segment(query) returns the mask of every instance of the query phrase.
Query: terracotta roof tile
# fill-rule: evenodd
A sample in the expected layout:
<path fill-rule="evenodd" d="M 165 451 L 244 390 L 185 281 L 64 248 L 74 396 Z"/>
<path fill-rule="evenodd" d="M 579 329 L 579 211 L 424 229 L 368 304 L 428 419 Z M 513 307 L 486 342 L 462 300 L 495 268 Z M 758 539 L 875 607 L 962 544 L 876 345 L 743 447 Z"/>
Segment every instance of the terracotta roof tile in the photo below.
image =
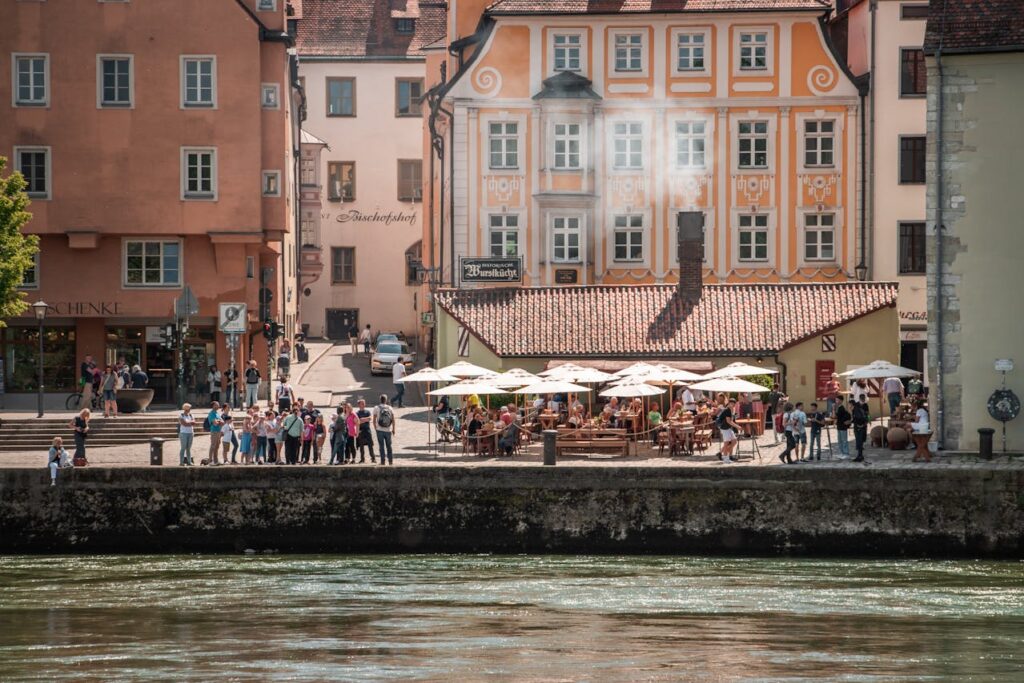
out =
<path fill-rule="evenodd" d="M 943 52 L 965 53 L 995 51 L 1024 51 L 1024 2 L 1020 0 L 946 0 L 942 2 L 931 2 L 925 41 L 925 51 L 934 54 L 942 37 Z"/>
<path fill-rule="evenodd" d="M 701 301 L 691 309 L 677 297 L 675 285 L 595 286 L 443 290 L 437 294 L 438 305 L 500 356 L 643 357 L 665 358 L 722 355 L 771 354 L 874 311 L 896 305 L 898 289 L 897 283 L 705 284 Z"/>
<path fill-rule="evenodd" d="M 831 0 L 498 0 L 489 6 L 488 13 L 493 15 L 514 14 L 607 14 L 630 13 L 724 12 L 799 10 L 829 10 L 832 5 Z"/>
<path fill-rule="evenodd" d="M 446 28 L 446 10 L 444 0 L 303 0 L 301 20 L 297 21 L 296 43 L 299 55 L 347 57 L 404 56 L 418 57 L 423 55 L 422 47 L 445 36 Z M 395 18 L 415 18 L 415 32 L 410 35 L 398 34 L 395 28 Z"/>

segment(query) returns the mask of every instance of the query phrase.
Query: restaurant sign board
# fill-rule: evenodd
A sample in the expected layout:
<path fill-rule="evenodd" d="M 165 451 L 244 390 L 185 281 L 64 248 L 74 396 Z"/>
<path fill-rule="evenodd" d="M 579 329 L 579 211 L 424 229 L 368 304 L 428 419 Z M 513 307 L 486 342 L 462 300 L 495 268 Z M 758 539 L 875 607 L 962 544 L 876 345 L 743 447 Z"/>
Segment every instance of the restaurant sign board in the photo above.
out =
<path fill-rule="evenodd" d="M 522 282 L 522 258 L 470 258 L 464 257 L 460 259 L 461 271 L 461 282 L 495 283 L 500 282 Z"/>
<path fill-rule="evenodd" d="M 578 280 L 578 271 L 575 269 L 555 269 L 555 282 L 558 284 L 577 284 Z"/>

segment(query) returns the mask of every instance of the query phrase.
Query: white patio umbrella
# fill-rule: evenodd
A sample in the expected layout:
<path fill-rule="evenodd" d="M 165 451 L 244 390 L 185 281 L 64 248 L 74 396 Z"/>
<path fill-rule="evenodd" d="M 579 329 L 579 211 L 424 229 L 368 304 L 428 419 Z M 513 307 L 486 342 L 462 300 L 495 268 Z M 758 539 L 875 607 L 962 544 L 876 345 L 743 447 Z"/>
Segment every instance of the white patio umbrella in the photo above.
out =
<path fill-rule="evenodd" d="M 541 379 L 538 375 L 533 374 L 521 368 L 512 368 L 501 374 L 509 378 L 523 379 L 528 381 L 526 381 L 521 384 L 526 384 L 538 381 Z"/>
<path fill-rule="evenodd" d="M 770 368 L 755 366 L 740 362 L 735 362 L 705 375 L 704 379 L 728 377 L 732 378 L 746 376 L 770 374 L 778 374 L 778 371 Z"/>
<path fill-rule="evenodd" d="M 458 377 L 427 366 L 416 372 L 405 376 L 398 381 L 402 383 L 427 383 L 427 395 L 430 395 L 431 384 L 458 381 Z M 428 443 L 432 443 L 432 429 L 433 419 L 435 414 L 432 408 L 428 413 Z"/>
<path fill-rule="evenodd" d="M 486 395 L 503 394 L 505 391 L 489 383 L 466 380 L 451 385 L 428 392 L 428 395 L 435 396 L 457 396 Z"/>
<path fill-rule="evenodd" d="M 691 389 L 698 389 L 703 391 L 729 393 L 739 393 L 743 392 L 752 393 L 763 393 L 769 391 L 765 387 L 736 377 L 716 377 L 689 385 Z"/>
<path fill-rule="evenodd" d="M 625 382 L 619 383 L 599 393 L 600 396 L 609 397 L 646 397 L 664 394 L 666 390 L 641 381 L 636 382 Z"/>
<path fill-rule="evenodd" d="M 885 360 L 875 360 L 870 364 L 838 374 L 851 380 L 870 379 L 883 379 L 891 377 L 899 378 L 916 376 L 922 373 L 911 369 L 895 365 Z M 882 394 L 879 390 L 879 420 L 884 414 L 884 407 Z"/>
<path fill-rule="evenodd" d="M 648 373 L 655 369 L 654 365 L 641 361 L 639 361 L 628 366 L 614 373 L 615 375 L 620 377 L 644 374 Z"/>
<path fill-rule="evenodd" d="M 528 395 L 535 394 L 575 393 L 592 391 L 590 388 L 559 379 L 546 379 L 541 381 L 529 384 L 511 393 Z"/>
<path fill-rule="evenodd" d="M 562 376 L 566 373 L 585 369 L 583 367 L 573 363 L 565 363 L 536 374 L 541 377 L 558 377 Z"/>
<path fill-rule="evenodd" d="M 493 371 L 464 361 L 460 361 L 440 369 L 440 371 L 461 378 L 474 378 L 491 373 Z"/>
<path fill-rule="evenodd" d="M 595 368 L 582 368 L 577 371 L 571 371 L 566 373 L 563 378 L 570 381 L 578 383 L 604 383 L 616 379 L 616 376 L 599 370 Z"/>
<path fill-rule="evenodd" d="M 493 372 L 474 378 L 474 381 L 488 384 L 501 389 L 507 389 L 520 387 L 530 383 L 530 380 L 510 376 L 506 373 L 499 373 Z"/>

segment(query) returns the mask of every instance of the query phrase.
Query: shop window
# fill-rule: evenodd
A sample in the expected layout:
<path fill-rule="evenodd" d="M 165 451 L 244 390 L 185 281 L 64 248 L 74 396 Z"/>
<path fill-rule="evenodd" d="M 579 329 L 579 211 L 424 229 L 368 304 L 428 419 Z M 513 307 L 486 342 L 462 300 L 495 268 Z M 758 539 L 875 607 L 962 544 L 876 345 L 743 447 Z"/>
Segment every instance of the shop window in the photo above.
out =
<path fill-rule="evenodd" d="M 0 344 L 4 360 L 3 367 L 5 391 L 9 393 L 31 392 L 38 390 L 38 366 L 39 332 L 37 327 L 19 327 L 11 326 L 1 330 Z M 76 385 L 75 328 L 44 327 L 43 338 L 43 373 L 44 385 L 47 392 L 72 391 Z"/>

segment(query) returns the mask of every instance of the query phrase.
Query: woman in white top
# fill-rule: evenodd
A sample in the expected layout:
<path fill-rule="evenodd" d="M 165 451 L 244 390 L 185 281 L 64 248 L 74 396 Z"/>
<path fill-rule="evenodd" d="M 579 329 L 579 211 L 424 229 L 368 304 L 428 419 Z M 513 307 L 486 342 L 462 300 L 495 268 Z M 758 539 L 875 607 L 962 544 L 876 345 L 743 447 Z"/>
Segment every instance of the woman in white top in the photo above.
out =
<path fill-rule="evenodd" d="M 48 453 L 48 468 L 50 472 L 51 482 L 51 486 L 55 486 L 56 482 L 58 468 L 68 467 L 70 465 L 68 452 L 63 447 L 62 437 L 57 436 L 53 440 L 52 445 Z"/>
<path fill-rule="evenodd" d="M 915 421 L 911 424 L 911 428 L 914 433 L 921 434 L 927 433 L 930 431 L 929 424 L 929 415 L 924 405 L 923 404 L 919 404 L 915 413 Z"/>
<path fill-rule="evenodd" d="M 232 447 L 235 442 L 235 438 L 232 415 L 225 413 L 222 418 L 223 422 L 220 435 L 223 449 L 223 464 L 228 464 L 228 457 L 231 452 Z M 210 464 L 220 464 L 215 461 Z"/>
<path fill-rule="evenodd" d="M 192 405 L 188 403 L 184 403 L 182 407 L 182 411 L 179 416 L 179 431 L 180 449 L 179 456 L 180 466 L 191 466 L 194 464 L 192 459 L 191 450 L 194 438 L 194 427 L 195 419 L 191 412 Z"/>

